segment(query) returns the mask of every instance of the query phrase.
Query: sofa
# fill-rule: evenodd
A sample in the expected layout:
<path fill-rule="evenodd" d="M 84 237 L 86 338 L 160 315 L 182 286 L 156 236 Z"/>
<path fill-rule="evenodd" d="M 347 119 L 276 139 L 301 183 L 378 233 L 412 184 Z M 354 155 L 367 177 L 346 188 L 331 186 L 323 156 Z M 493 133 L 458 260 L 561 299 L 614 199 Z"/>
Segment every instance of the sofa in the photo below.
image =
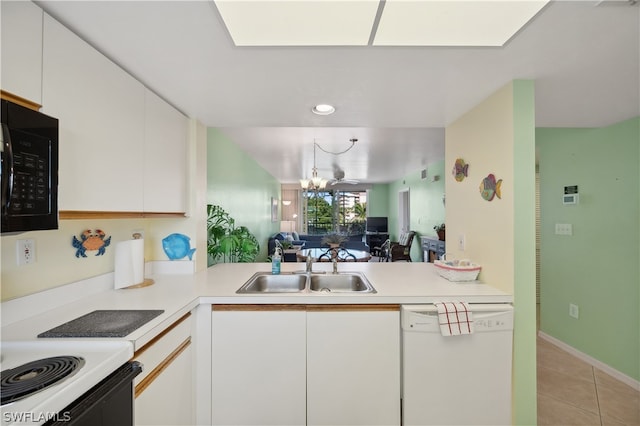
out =
<path fill-rule="evenodd" d="M 294 232 L 291 236 L 284 232 L 279 232 L 269 237 L 268 242 L 268 256 L 273 255 L 276 245 L 275 241 L 277 240 L 281 242 L 286 240 L 291 241 L 294 246 L 299 246 L 303 247 L 306 245 L 306 241 L 299 239 L 298 234 Z M 295 256 L 290 256 L 286 252 L 283 259 L 285 261 L 296 261 Z"/>
<path fill-rule="evenodd" d="M 351 249 L 365 251 L 369 252 L 370 250 L 369 246 L 365 243 L 364 239 L 364 235 L 360 234 L 347 236 L 347 241 L 343 242 L 340 246 L 348 250 Z M 299 235 L 300 240 L 305 240 L 305 248 L 329 248 L 329 245 L 325 244 L 323 245 L 321 241 L 324 235 Z"/>
<path fill-rule="evenodd" d="M 291 233 L 292 240 L 288 238 L 288 233 L 280 232 L 271 236 L 268 241 L 268 254 L 271 255 L 274 253 L 276 240 L 283 241 L 288 239 L 292 242 L 294 246 L 300 246 L 303 248 L 329 248 L 329 246 L 320 242 L 324 236 L 323 234 L 315 235 Z M 359 250 L 369 252 L 370 248 L 364 240 L 364 235 L 360 234 L 347 236 L 348 240 L 342 243 L 341 247 L 348 249 Z M 292 261 L 286 255 L 284 261 Z"/>

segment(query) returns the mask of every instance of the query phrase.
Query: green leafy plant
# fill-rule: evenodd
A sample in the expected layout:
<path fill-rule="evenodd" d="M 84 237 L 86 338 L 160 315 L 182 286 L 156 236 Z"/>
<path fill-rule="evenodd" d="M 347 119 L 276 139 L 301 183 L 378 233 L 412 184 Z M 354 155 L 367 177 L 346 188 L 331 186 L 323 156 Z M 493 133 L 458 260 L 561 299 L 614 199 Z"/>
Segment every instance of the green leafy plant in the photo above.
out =
<path fill-rule="evenodd" d="M 257 239 L 246 227 L 242 226 L 236 227 L 234 219 L 223 209 L 219 206 L 215 205 L 207 205 L 207 229 L 208 237 L 207 242 L 208 266 L 218 263 L 253 262 L 258 254 L 260 248 Z"/>
<path fill-rule="evenodd" d="M 322 244 L 333 245 L 339 245 L 346 241 L 347 241 L 347 237 L 341 234 L 337 233 L 329 233 L 322 237 L 321 242 Z"/>
<path fill-rule="evenodd" d="M 293 243 L 290 241 L 286 240 L 282 240 L 281 242 L 280 240 L 280 244 L 284 250 L 290 249 L 293 247 Z"/>

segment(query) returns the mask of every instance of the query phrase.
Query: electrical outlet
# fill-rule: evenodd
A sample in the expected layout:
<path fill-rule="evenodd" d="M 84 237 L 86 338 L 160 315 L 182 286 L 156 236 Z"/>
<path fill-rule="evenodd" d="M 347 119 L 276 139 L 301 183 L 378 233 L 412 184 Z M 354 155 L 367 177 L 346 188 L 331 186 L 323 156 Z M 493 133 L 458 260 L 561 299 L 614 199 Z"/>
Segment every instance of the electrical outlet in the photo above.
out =
<path fill-rule="evenodd" d="M 460 251 L 464 251 L 465 249 L 465 236 L 464 234 L 460 234 L 458 237 L 458 248 Z"/>
<path fill-rule="evenodd" d="M 569 307 L 569 316 L 573 318 L 578 319 L 579 317 L 579 309 L 578 305 L 572 304 L 570 302 Z"/>
<path fill-rule="evenodd" d="M 16 256 L 18 265 L 22 265 L 34 263 L 36 260 L 35 243 L 35 239 L 22 239 L 17 241 L 16 247 L 17 251 Z"/>

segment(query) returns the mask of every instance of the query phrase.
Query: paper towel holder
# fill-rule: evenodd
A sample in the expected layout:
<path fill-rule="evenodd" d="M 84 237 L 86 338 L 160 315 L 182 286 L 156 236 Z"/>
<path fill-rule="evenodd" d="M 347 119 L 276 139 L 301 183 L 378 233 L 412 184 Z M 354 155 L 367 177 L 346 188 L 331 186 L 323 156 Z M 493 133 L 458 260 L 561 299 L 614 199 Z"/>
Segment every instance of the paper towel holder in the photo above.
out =
<path fill-rule="evenodd" d="M 121 289 L 133 289 L 146 287 L 151 285 L 155 283 L 156 282 L 152 279 L 148 278 L 143 278 L 142 282 L 131 285 L 125 287 L 121 287 Z M 132 234 L 132 239 L 134 240 L 143 239 L 141 233 L 137 232 L 136 232 Z"/>

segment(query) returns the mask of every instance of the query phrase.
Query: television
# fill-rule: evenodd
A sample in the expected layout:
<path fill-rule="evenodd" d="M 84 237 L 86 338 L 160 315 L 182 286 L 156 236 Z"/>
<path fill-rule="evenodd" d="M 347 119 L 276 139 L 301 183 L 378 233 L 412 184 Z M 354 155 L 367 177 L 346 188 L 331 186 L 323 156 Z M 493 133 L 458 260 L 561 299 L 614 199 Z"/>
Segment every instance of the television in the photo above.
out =
<path fill-rule="evenodd" d="M 388 233 L 388 217 L 367 217 L 366 222 L 366 233 Z"/>

